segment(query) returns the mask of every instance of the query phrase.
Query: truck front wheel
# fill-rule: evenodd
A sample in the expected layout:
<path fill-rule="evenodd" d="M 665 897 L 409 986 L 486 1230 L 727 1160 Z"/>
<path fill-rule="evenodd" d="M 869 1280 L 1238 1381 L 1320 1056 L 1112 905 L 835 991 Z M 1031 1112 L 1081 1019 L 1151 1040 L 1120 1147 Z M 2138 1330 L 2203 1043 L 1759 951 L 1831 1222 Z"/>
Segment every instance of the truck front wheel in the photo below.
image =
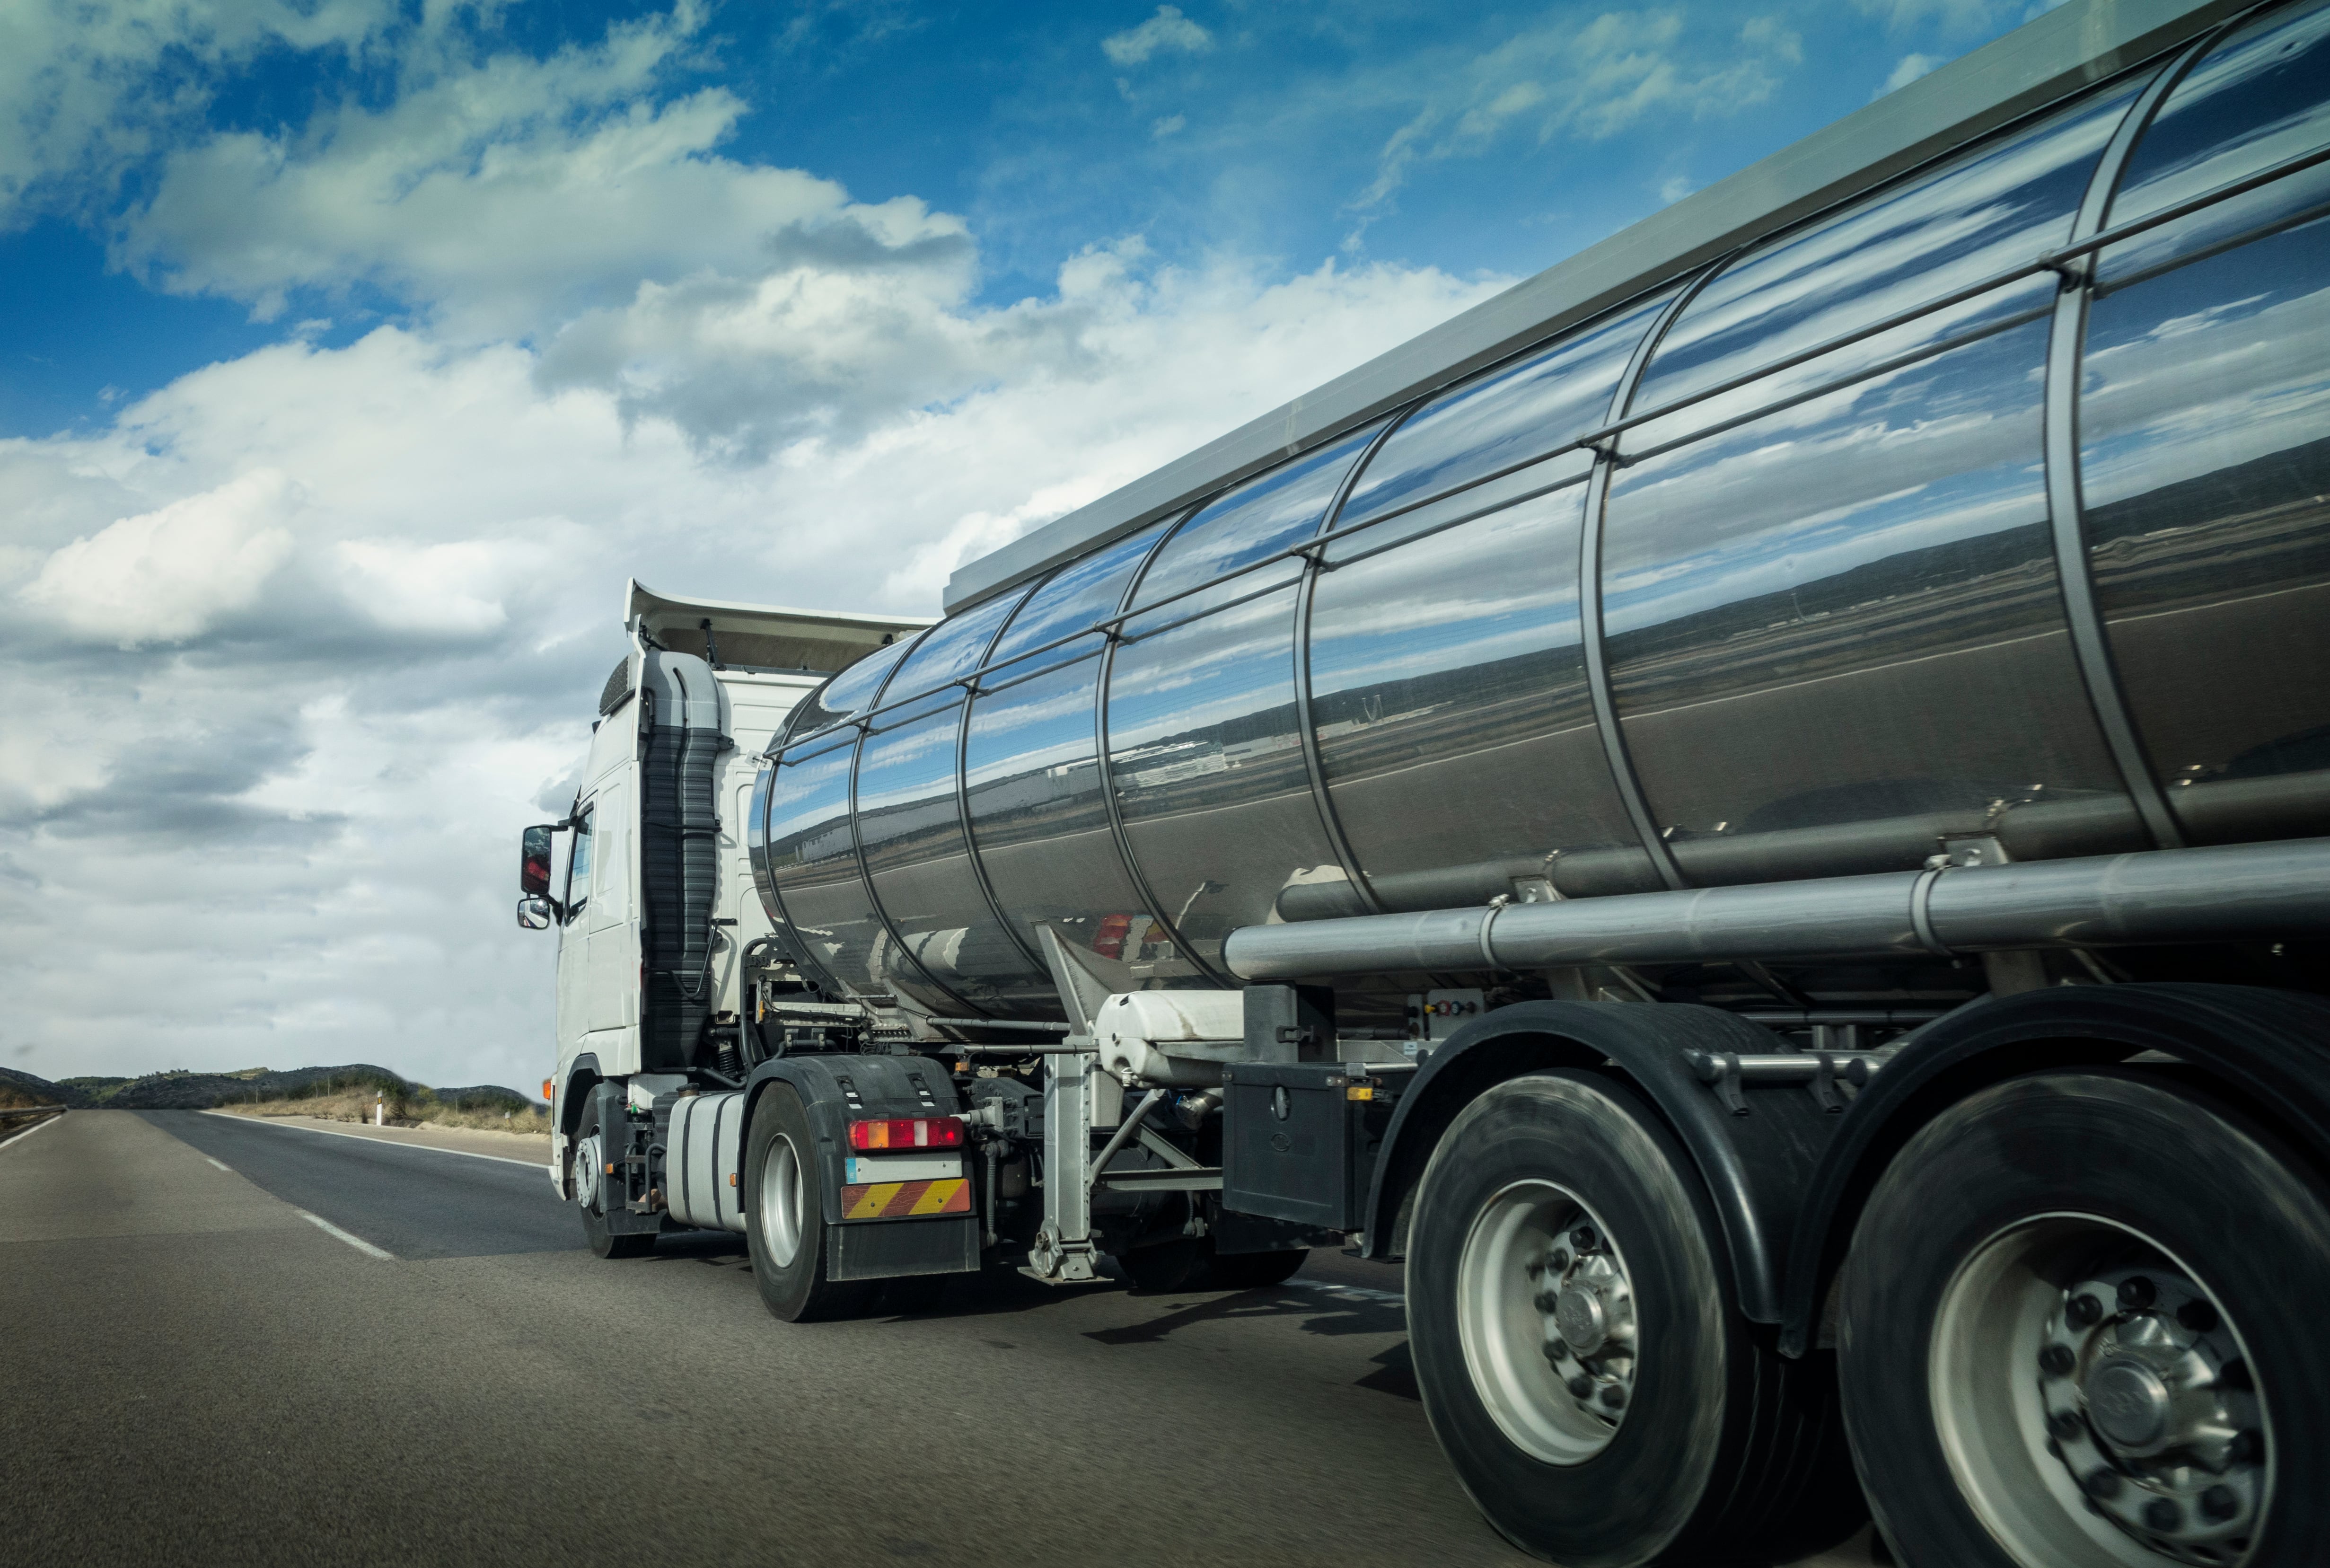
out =
<path fill-rule="evenodd" d="M 597 1098 L 594 1094 L 582 1111 L 571 1157 L 572 1184 L 586 1240 L 594 1255 L 603 1259 L 628 1259 L 651 1253 L 656 1237 L 652 1231 L 617 1231 L 611 1226 L 606 1212 L 612 1178 L 609 1173 Z"/>
<path fill-rule="evenodd" d="M 779 1082 L 767 1088 L 755 1106 L 749 1136 L 744 1182 L 751 1197 L 746 1230 L 753 1273 L 762 1299 L 773 1316 L 787 1321 L 805 1322 L 853 1316 L 866 1309 L 874 1289 L 868 1282 L 835 1282 L 829 1275 L 820 1171 L 813 1129 L 796 1090 Z"/>
<path fill-rule="evenodd" d="M 1641 1101 L 1615 1080 L 1568 1070 L 1537 1073 L 1497 1086 L 1465 1107 L 1435 1150 L 1420 1185 L 1408 1245 L 1407 1298 L 1414 1362 L 1427 1415 L 1461 1481 L 1490 1522 L 1519 1546 L 1573 1568 L 1645 1568 L 1652 1564 L 1788 1560 L 1841 1540 L 1861 1518 L 1825 1362 L 1787 1364 L 1752 1333 L 1736 1310 L 1712 1211 L 1686 1153 Z"/>
<path fill-rule="evenodd" d="M 1878 1183 L 1858 1224 L 1840 1289 L 1839 1372 L 1854 1449 L 1874 1509 L 1913 1563 L 1959 1568 L 2165 1568 L 2180 1563 L 2283 1568 L 2322 1563 L 2330 1544 L 2330 1452 L 2305 1430 L 2330 1402 L 2330 1357 L 2322 1354 L 2321 1305 L 2330 1298 L 2330 1191 L 2290 1150 L 2238 1110 L 2182 1079 L 2122 1069 L 2039 1073 L 1986 1089 L 1946 1111 L 1910 1140 Z"/>

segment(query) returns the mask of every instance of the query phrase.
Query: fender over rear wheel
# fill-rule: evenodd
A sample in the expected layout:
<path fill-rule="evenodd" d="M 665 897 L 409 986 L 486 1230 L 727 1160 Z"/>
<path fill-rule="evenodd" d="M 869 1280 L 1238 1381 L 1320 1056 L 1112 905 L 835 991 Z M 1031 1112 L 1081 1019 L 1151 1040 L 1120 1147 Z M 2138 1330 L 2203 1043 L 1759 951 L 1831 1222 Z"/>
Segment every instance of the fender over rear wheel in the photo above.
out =
<path fill-rule="evenodd" d="M 1686 1152 L 1642 1101 L 1615 1080 L 1563 1069 L 1519 1078 L 1492 1088 L 1461 1113 L 1435 1150 L 1420 1183 L 1408 1248 L 1407 1296 L 1413 1359 L 1429 1421 L 1467 1491 L 1492 1524 L 1518 1546 L 1572 1568 L 1788 1562 L 1842 1540 L 1863 1517 L 1837 1417 L 1827 1357 L 1788 1363 L 1738 1314 L 1713 1212 Z"/>
<path fill-rule="evenodd" d="M 2305 1429 L 2330 1402 L 2330 1358 L 2321 1354 L 2320 1304 L 2330 1297 L 2330 1188 L 2248 1116 L 2182 1080 L 2135 1070 L 2086 1069 L 2038 1073 L 1992 1088 L 1947 1110 L 1909 1141 L 1878 1183 L 1857 1227 L 1839 1291 L 1841 1386 L 1855 1453 L 1874 1508 L 1917 1568 L 2291 1568 L 2319 1563 L 2330 1544 L 2330 1459 Z"/>
<path fill-rule="evenodd" d="M 876 1291 L 873 1282 L 838 1282 L 829 1278 L 821 1174 L 813 1128 L 797 1091 L 782 1082 L 771 1085 L 756 1102 L 748 1135 L 744 1183 L 752 1202 L 746 1217 L 748 1242 L 756 1286 L 768 1310 L 781 1320 L 804 1322 L 857 1316 L 867 1310 Z"/>

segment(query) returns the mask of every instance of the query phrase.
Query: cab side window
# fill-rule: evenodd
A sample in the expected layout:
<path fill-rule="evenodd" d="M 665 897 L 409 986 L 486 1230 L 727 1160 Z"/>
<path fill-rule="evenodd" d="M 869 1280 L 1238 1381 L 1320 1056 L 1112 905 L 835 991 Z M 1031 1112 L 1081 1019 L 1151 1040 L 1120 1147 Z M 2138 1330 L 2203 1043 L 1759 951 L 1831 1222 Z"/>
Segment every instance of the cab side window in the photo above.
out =
<path fill-rule="evenodd" d="M 586 807 L 577 819 L 574 826 L 564 905 L 566 920 L 570 923 L 580 915 L 588 902 L 592 881 L 593 856 L 593 809 Z"/>

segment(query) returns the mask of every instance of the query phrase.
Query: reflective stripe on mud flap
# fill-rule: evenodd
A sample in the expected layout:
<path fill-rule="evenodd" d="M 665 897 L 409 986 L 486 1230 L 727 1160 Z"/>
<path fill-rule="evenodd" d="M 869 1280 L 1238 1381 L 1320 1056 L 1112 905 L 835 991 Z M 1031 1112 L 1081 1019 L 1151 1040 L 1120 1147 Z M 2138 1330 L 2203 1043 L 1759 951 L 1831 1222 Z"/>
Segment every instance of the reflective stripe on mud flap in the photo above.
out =
<path fill-rule="evenodd" d="M 850 1221 L 969 1213 L 971 1205 L 968 1180 L 961 1178 L 848 1185 L 841 1190 L 843 1219 Z"/>

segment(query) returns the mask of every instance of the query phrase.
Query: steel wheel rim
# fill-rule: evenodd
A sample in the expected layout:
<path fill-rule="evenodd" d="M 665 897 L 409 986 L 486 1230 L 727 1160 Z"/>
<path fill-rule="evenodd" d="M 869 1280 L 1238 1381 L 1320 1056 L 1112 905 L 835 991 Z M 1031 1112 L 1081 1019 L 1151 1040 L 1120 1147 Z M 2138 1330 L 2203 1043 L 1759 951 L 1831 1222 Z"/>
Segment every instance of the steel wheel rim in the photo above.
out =
<path fill-rule="evenodd" d="M 780 1133 L 772 1142 L 765 1156 L 755 1208 L 763 1240 L 773 1261 L 780 1267 L 790 1266 L 800 1251 L 804 1228 L 804 1193 L 798 1155 L 789 1137 Z"/>
<path fill-rule="evenodd" d="M 1629 1409 L 1639 1364 L 1635 1306 L 1630 1274 L 1607 1229 L 1578 1195 L 1550 1182 L 1532 1180 L 1510 1184 L 1485 1201 L 1468 1231 L 1457 1270 L 1457 1325 L 1465 1363 L 1476 1395 L 1509 1441 L 1541 1463 L 1565 1467 L 1586 1463 L 1607 1449 Z"/>
<path fill-rule="evenodd" d="M 2000 1545 L 2024 1568 L 2160 1568 L 2174 1563 L 2234 1568 L 2245 1562 L 2271 1501 L 2274 1446 L 2262 1389 L 2245 1387 L 2253 1364 L 2231 1317 L 2197 1273 L 2142 1231 L 2101 1217 L 2057 1213 L 2026 1219 L 1993 1235 L 1960 1265 L 1938 1302 L 1928 1358 L 1928 1393 L 1942 1449 L 1960 1491 Z"/>
<path fill-rule="evenodd" d="M 592 1133 L 576 1146 L 573 1162 L 575 1198 L 579 1205 L 592 1212 L 599 1212 L 599 1200 L 601 1158 L 600 1151 L 602 1146 L 598 1134 Z"/>

